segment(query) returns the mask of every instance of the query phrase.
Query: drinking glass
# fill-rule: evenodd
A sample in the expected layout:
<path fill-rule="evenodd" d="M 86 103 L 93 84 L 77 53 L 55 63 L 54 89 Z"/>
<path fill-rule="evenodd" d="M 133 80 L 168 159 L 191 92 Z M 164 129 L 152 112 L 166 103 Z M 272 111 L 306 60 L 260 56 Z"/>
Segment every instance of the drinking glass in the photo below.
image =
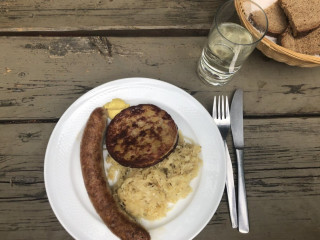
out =
<path fill-rule="evenodd" d="M 243 10 L 242 14 L 245 14 L 246 19 L 251 23 L 252 23 L 251 17 L 253 13 L 260 16 L 259 25 L 254 25 L 254 32 L 249 32 L 246 28 L 242 27 L 235 6 L 235 2 L 231 0 L 222 5 L 218 10 L 216 14 L 208 36 L 207 42 L 203 49 L 198 65 L 197 70 L 199 78 L 210 85 L 219 86 L 223 85 L 229 82 L 234 75 L 241 67 L 244 62 L 254 49 L 257 44 L 266 34 L 268 26 L 267 16 L 261 7 L 254 2 L 247 0 L 234 0 L 237 1 L 241 1 Z"/>

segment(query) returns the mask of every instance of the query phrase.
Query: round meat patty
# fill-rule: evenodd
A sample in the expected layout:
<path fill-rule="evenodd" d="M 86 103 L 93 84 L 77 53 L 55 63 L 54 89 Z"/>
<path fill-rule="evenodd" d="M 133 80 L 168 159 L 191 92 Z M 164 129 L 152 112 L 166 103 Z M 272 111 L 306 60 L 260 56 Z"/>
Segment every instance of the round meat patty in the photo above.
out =
<path fill-rule="evenodd" d="M 142 168 L 154 165 L 162 160 L 172 152 L 177 145 L 178 137 L 178 128 L 171 116 L 167 112 L 152 104 L 141 104 L 136 106 L 132 106 L 123 110 L 112 120 L 107 128 L 106 137 L 106 146 L 108 151 L 112 158 L 116 160 L 121 165 L 134 168 Z"/>

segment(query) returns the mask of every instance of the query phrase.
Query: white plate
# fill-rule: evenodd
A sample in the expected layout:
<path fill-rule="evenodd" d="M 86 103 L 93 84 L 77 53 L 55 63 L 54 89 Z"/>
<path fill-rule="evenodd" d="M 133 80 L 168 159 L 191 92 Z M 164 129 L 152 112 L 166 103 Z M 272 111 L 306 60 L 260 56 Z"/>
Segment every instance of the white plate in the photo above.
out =
<path fill-rule="evenodd" d="M 90 114 L 96 107 L 101 106 L 115 98 L 120 98 L 132 105 L 143 103 L 149 103 L 154 104 L 167 111 L 176 122 L 183 135 L 192 139 L 202 147 L 201 155 L 203 165 L 197 178 L 192 181 L 193 192 L 185 199 L 178 202 L 168 216 L 159 221 L 153 222 L 143 221 L 143 225 L 148 229 L 153 240 L 180 240 L 192 239 L 205 227 L 215 212 L 221 200 L 225 184 L 226 168 L 224 158 L 223 143 L 218 129 L 206 109 L 193 97 L 179 88 L 161 81 L 143 78 L 127 78 L 106 83 L 86 93 L 71 105 L 61 118 L 53 131 L 48 144 L 45 157 L 44 170 L 45 183 L 48 199 L 55 214 L 63 226 L 74 238 L 87 240 L 92 239 L 118 239 L 104 224 L 95 211 L 89 199 L 83 182 L 79 158 L 80 144 L 83 129 Z"/>

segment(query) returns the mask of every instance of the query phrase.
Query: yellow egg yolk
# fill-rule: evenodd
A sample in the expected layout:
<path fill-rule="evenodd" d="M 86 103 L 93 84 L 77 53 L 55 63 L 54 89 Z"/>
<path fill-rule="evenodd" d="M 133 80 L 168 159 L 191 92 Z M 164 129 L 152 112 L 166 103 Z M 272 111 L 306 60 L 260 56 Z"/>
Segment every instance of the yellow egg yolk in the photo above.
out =
<path fill-rule="evenodd" d="M 129 107 L 130 105 L 126 103 L 126 102 L 121 99 L 117 98 L 116 98 L 109 102 L 104 105 L 105 110 L 106 108 L 108 112 L 108 114 L 110 119 L 112 119 L 120 112 L 124 109 Z"/>

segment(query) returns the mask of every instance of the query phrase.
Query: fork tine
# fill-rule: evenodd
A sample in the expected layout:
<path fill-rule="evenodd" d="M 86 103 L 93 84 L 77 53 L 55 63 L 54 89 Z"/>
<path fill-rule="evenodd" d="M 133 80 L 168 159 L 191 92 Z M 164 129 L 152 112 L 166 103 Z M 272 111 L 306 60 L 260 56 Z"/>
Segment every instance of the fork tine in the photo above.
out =
<path fill-rule="evenodd" d="M 221 108 L 222 113 L 221 114 L 221 119 L 225 119 L 225 110 L 224 101 L 224 97 L 222 94 L 221 99 L 222 99 Z"/>
<path fill-rule="evenodd" d="M 215 120 L 217 118 L 216 109 L 217 108 L 216 103 L 216 96 L 214 96 L 214 100 L 213 104 L 212 115 L 214 118 Z"/>
<path fill-rule="evenodd" d="M 218 119 L 221 119 L 221 107 L 220 100 L 221 98 L 219 94 L 218 101 Z"/>
<path fill-rule="evenodd" d="M 226 95 L 226 116 L 225 116 L 228 120 L 230 118 L 229 107 L 228 98 Z"/>

